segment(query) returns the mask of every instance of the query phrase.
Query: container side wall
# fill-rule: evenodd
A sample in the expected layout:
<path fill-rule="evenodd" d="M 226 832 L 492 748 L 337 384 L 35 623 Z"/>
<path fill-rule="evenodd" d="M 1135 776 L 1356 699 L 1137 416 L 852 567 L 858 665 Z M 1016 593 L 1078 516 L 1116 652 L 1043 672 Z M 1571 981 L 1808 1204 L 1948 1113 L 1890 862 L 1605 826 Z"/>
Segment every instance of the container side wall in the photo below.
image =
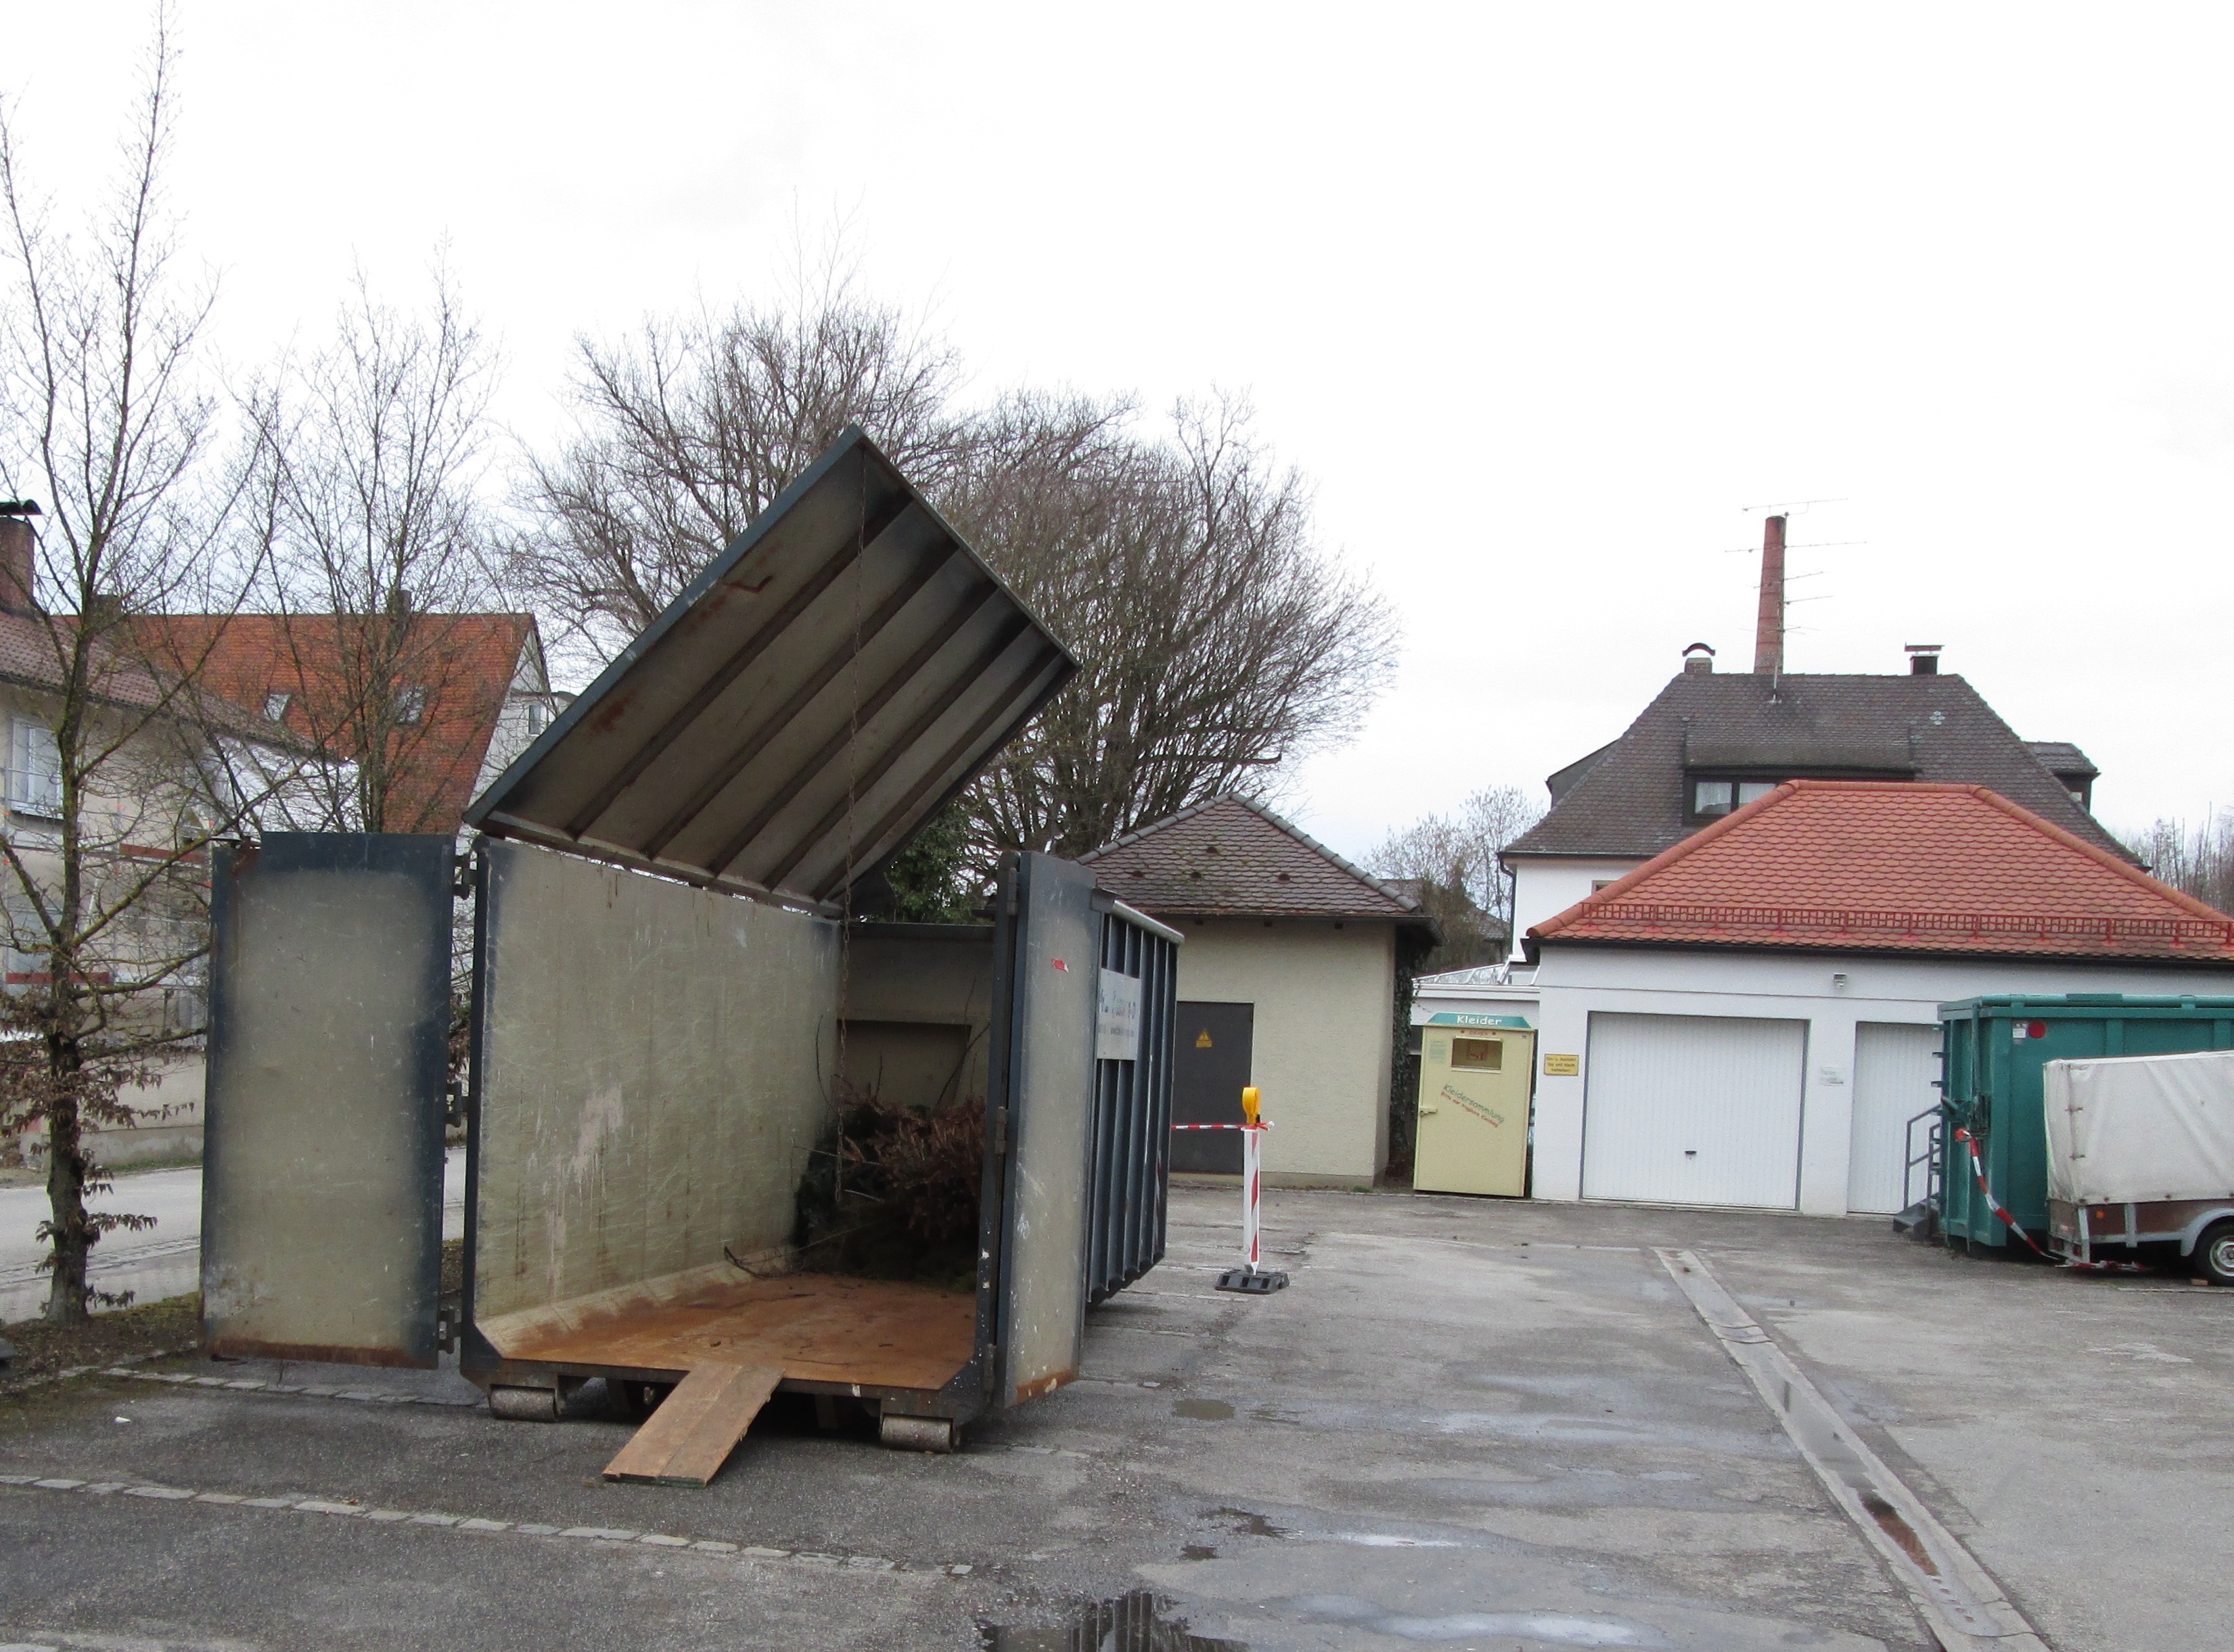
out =
<path fill-rule="evenodd" d="M 1004 1201 L 1006 1242 L 1002 1268 L 999 1400 L 1003 1405 L 1016 1404 L 1076 1378 L 1081 1353 L 1087 1280 L 1100 927 L 1091 872 L 1048 855 L 1022 856 L 1014 924 L 1010 1005 L 996 1023 L 1009 1046 L 1005 1067 L 1009 1150 Z"/>
<path fill-rule="evenodd" d="M 474 1309 L 478 1322 L 650 1279 L 787 1244 L 794 1231 L 796 1189 L 827 1109 L 824 1088 L 833 1068 L 839 967 L 837 926 L 823 918 L 513 844 L 487 843 L 476 1153 Z"/>
<path fill-rule="evenodd" d="M 213 999 L 206 1115 L 202 1278 L 205 1338 L 211 1352 L 414 1367 L 435 1365 L 453 843 L 447 836 L 271 834 L 259 849 L 221 850 L 216 859 Z"/>

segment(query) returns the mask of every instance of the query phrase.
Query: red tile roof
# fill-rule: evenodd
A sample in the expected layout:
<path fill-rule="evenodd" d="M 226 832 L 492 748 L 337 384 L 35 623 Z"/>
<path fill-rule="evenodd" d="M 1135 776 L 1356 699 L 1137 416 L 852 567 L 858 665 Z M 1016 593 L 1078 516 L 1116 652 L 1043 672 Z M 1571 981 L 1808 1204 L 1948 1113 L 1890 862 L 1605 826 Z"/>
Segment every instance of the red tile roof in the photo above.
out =
<path fill-rule="evenodd" d="M 147 663 L 132 648 L 116 646 L 113 632 L 95 645 L 89 693 L 94 699 L 220 730 L 270 745 L 292 748 L 299 744 L 286 728 L 263 717 L 259 706 L 246 706 L 214 692 L 193 693 L 175 678 Z M 62 692 L 64 654 L 75 646 L 77 621 L 74 616 L 0 609 L 0 681 L 41 691 Z"/>
<path fill-rule="evenodd" d="M 1754 947 L 1818 950 L 2162 960 L 2234 965 L 2234 920 L 1981 786 L 1908 782 L 1793 780 L 1668 850 L 1604 890 L 1528 931 L 1531 956 L 1541 941 Z"/>
<path fill-rule="evenodd" d="M 1102 885 L 1134 907 L 1159 916 L 1238 916 L 1274 917 L 1380 917 L 1423 924 L 1420 904 L 1373 878 L 1262 806 L 1232 795 L 1220 795 L 1169 816 L 1080 859 L 1094 866 Z"/>
<path fill-rule="evenodd" d="M 384 830 L 450 833 L 461 824 L 535 622 L 527 615 L 490 613 L 415 615 L 403 650 L 427 693 L 422 721 L 391 735 L 391 791 Z M 350 694 L 343 662 L 343 620 L 331 615 L 167 615 L 146 621 L 149 650 L 186 669 L 197 665 L 207 692 L 260 711 L 274 692 L 291 696 L 281 720 L 291 729 L 349 760 L 362 757 L 349 741 Z"/>

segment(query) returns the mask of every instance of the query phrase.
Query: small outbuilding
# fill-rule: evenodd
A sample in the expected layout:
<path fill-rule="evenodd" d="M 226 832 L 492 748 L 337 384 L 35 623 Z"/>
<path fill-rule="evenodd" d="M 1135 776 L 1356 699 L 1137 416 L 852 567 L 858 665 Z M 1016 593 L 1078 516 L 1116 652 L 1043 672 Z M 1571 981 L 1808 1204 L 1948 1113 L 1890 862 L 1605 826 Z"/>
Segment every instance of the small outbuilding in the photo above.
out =
<path fill-rule="evenodd" d="M 1371 1183 L 1388 1161 L 1392 1046 L 1397 976 L 1406 959 L 1434 944 L 1436 930 L 1415 898 L 1365 872 L 1259 804 L 1223 794 L 1169 816 L 1081 859 L 1117 898 L 1182 930 L 1187 944 L 1179 950 L 1173 1113 L 1174 1123 L 1239 1123 L 1241 1087 L 1258 1086 L 1274 1127 L 1265 1152 L 1266 1179 L 1288 1185 Z M 1174 1171 L 1238 1174 L 1240 1146 L 1235 1132 L 1177 1132 L 1171 1160 Z"/>

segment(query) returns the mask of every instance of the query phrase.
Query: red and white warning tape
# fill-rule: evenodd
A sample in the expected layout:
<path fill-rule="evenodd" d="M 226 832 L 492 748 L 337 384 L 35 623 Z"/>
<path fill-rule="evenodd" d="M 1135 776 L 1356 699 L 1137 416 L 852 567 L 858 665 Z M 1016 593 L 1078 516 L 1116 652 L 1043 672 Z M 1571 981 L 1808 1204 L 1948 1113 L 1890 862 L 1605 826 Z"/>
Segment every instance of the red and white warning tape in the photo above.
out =
<path fill-rule="evenodd" d="M 2003 1224 L 2038 1254 L 2045 1257 L 2049 1255 L 2011 1216 L 1991 1192 L 1975 1139 L 1967 1128 L 1958 1126 L 1954 1133 L 1956 1139 L 1963 1143 L 1969 1153 L 1977 1186 L 1989 1211 Z"/>

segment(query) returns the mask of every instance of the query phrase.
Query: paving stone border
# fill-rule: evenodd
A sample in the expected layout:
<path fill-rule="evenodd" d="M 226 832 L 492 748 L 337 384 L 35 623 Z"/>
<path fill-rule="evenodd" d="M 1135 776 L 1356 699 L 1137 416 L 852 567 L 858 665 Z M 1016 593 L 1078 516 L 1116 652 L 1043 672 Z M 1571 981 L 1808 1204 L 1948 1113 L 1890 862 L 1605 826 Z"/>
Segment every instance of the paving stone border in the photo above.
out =
<path fill-rule="evenodd" d="M 357 1500 L 288 1495 L 259 1497 L 127 1481 L 88 1480 L 68 1476 L 0 1472 L 0 1486 L 86 1496 L 127 1496 L 156 1502 L 296 1512 L 319 1516 L 355 1518 L 374 1525 L 408 1524 L 480 1534 L 500 1534 L 598 1543 L 609 1545 L 674 1549 L 735 1557 L 743 1559 L 856 1571 L 961 1577 L 977 1570 L 968 1563 L 916 1564 L 873 1556 L 792 1550 L 624 1528 L 586 1525 L 566 1526 L 368 1506 Z"/>

